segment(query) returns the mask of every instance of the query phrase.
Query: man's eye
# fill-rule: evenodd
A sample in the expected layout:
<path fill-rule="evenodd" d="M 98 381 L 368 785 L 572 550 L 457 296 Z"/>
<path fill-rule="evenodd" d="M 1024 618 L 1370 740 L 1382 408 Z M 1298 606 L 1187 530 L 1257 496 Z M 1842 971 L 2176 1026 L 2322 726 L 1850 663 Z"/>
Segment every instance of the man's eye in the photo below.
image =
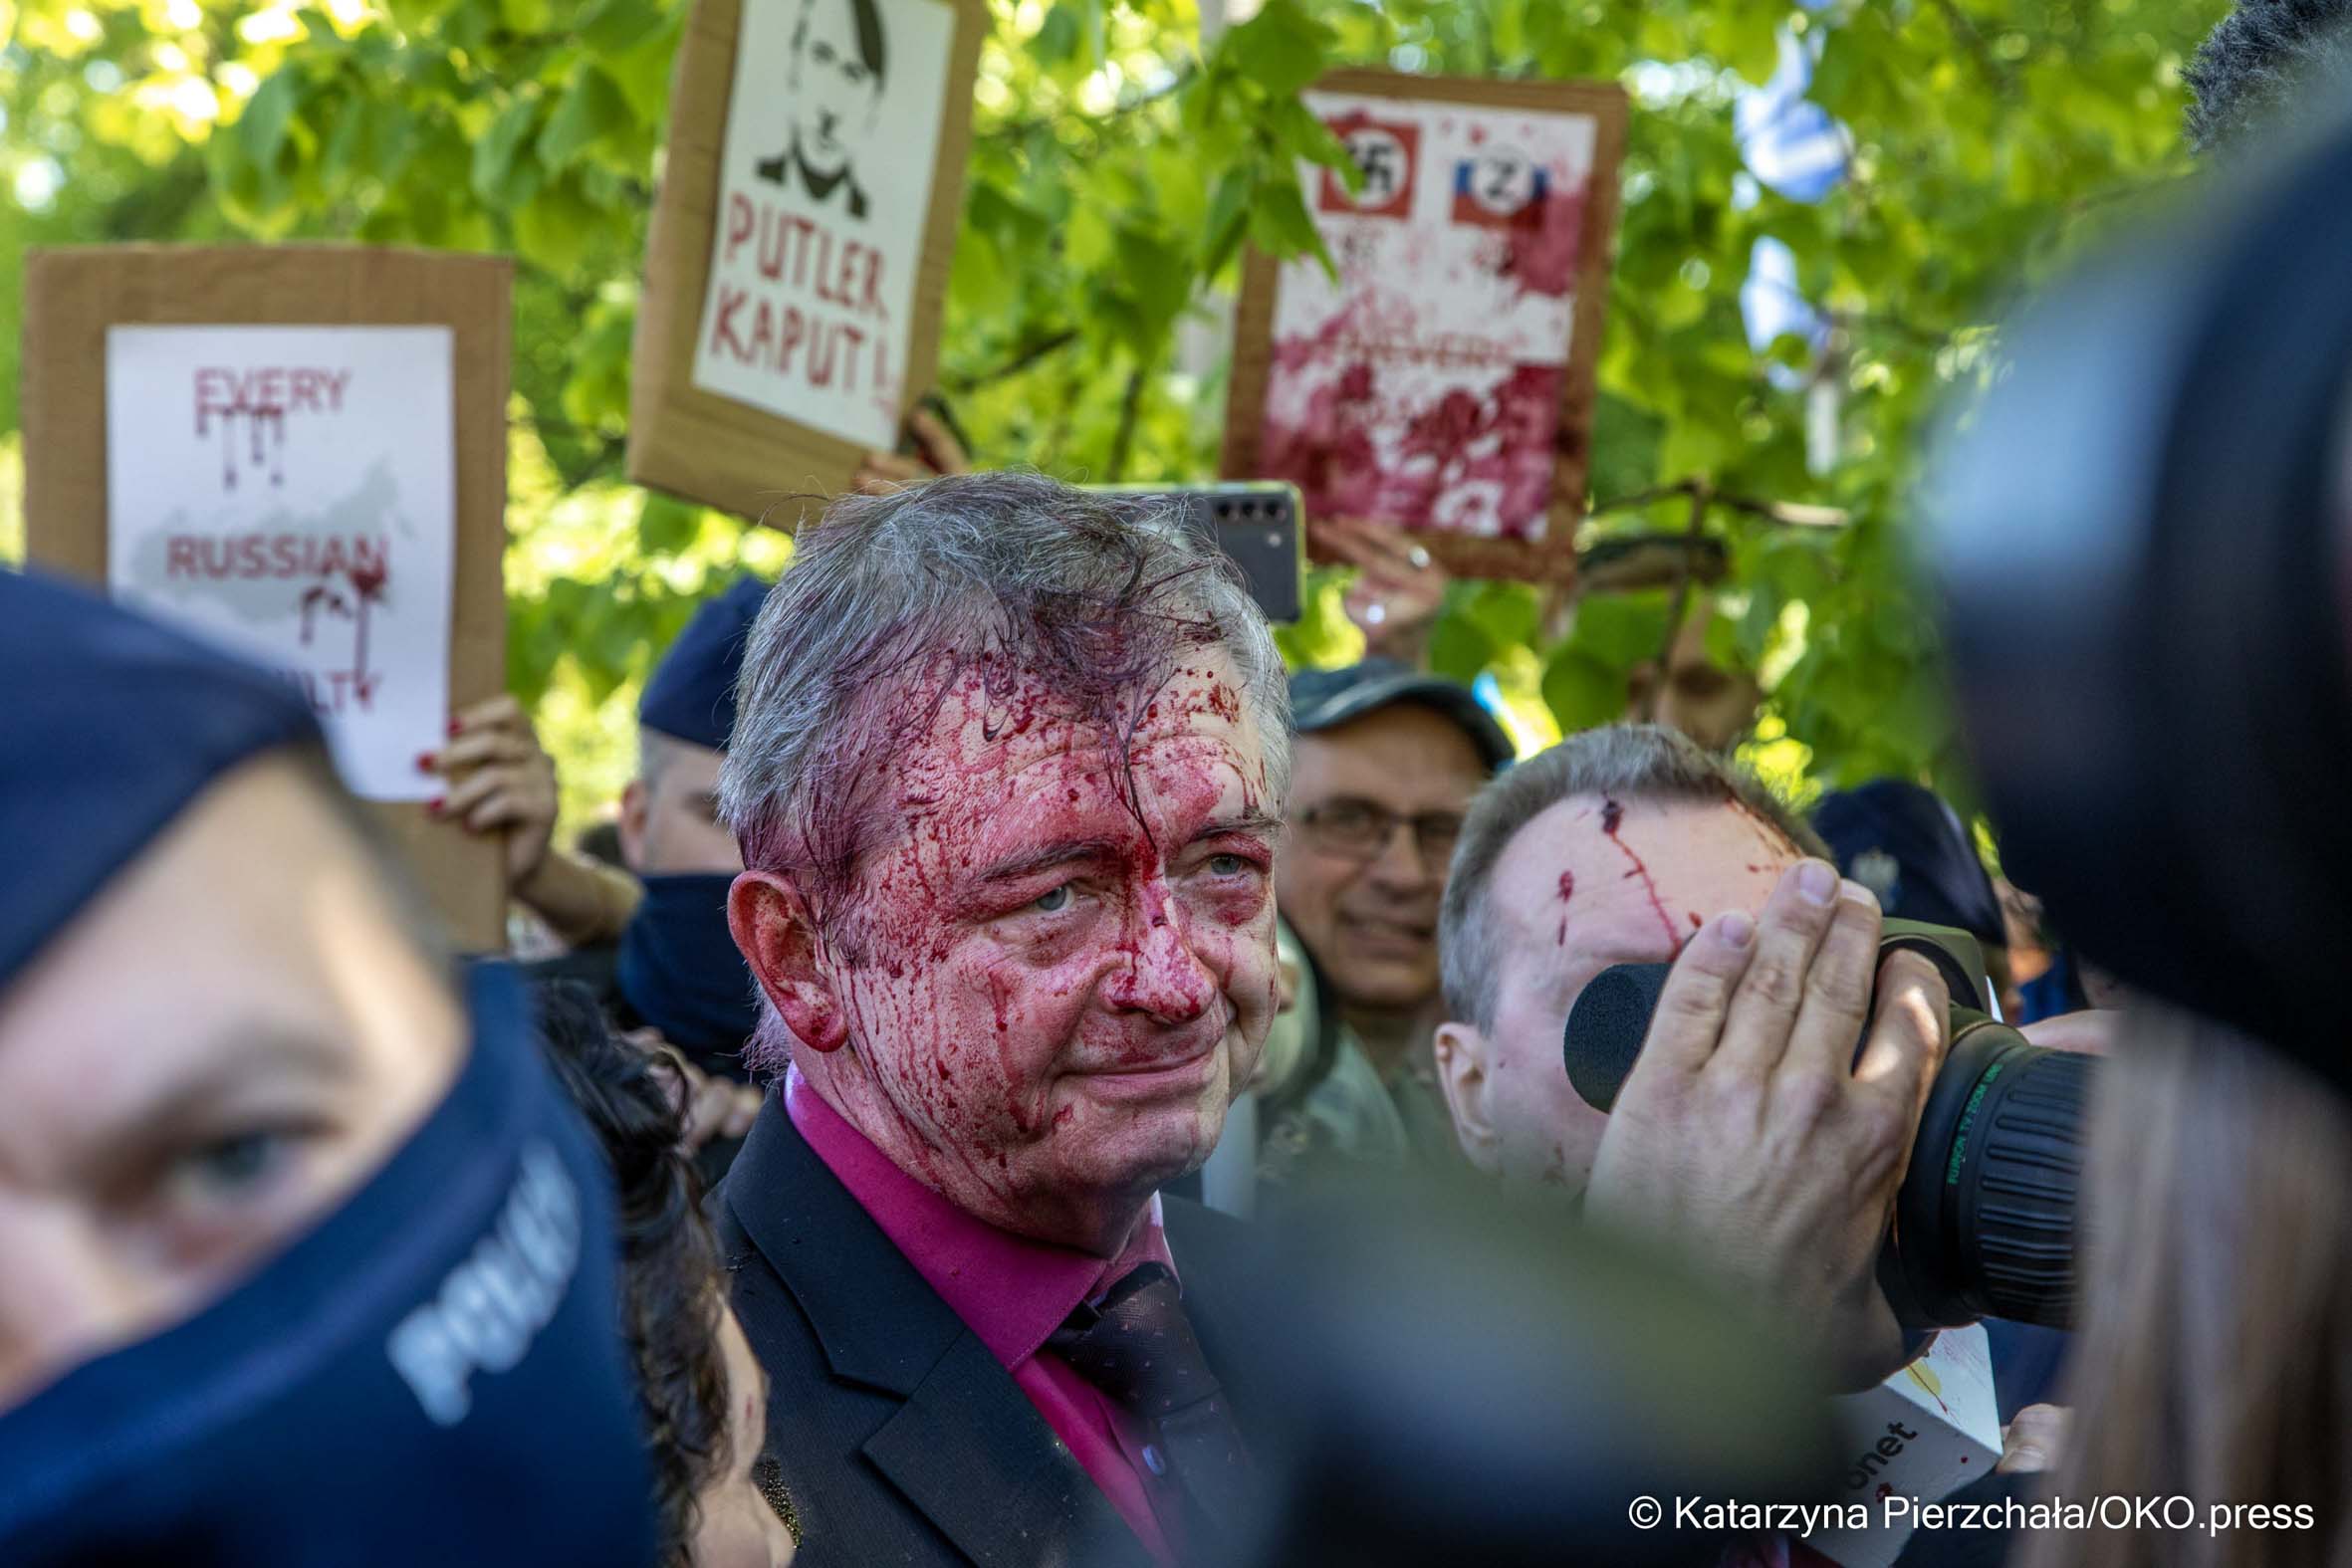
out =
<path fill-rule="evenodd" d="M 200 1203 L 238 1202 L 270 1184 L 288 1163 L 292 1150 L 290 1140 L 277 1131 L 260 1131 L 227 1137 L 191 1151 L 174 1165 L 173 1183 L 185 1198 Z"/>
<path fill-rule="evenodd" d="M 1072 899 L 1069 885 L 1065 883 L 1053 888 L 1032 902 L 1031 908 L 1039 912 L 1048 914 L 1058 913 L 1067 907 Z"/>
<path fill-rule="evenodd" d="M 1213 876 L 1232 877 L 1243 875 L 1255 869 L 1253 862 L 1237 854 L 1226 853 L 1213 856 L 1208 860 L 1208 867 Z"/>

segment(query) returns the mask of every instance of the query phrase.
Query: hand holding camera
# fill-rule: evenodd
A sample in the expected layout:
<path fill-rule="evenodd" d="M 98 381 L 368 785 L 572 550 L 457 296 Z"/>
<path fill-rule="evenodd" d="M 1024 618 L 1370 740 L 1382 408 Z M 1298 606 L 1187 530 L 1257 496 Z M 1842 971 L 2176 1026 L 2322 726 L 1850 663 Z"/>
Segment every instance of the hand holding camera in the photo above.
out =
<path fill-rule="evenodd" d="M 1738 913 L 1717 917 L 1693 936 L 1665 984 L 1639 1060 L 1618 1096 L 1593 1169 L 1587 1201 L 1595 1217 L 1668 1239 L 1771 1301 L 1845 1387 L 1867 1387 L 1903 1362 L 1903 1330 L 1876 1279 L 1875 1266 L 1927 1097 L 1948 1044 L 1948 989 L 1936 966 L 1912 951 L 1880 957 L 1880 913 L 1873 897 L 1816 860 L 1785 873 L 1758 920 Z"/>

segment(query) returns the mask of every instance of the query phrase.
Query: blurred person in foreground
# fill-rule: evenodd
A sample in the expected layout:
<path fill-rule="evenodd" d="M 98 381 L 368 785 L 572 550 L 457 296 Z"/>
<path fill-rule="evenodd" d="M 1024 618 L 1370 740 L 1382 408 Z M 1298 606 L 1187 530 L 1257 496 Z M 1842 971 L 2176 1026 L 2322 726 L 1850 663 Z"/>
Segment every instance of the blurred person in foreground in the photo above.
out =
<path fill-rule="evenodd" d="M 2193 96 L 2184 123 L 2190 147 L 2204 157 L 2225 157 L 2257 150 L 2270 143 L 2300 115 L 2337 113 L 2352 90 L 2352 4 L 2344 0 L 2242 0 L 2213 30 L 2183 74 Z"/>
<path fill-rule="evenodd" d="M 2352 1111 L 2314 1075 L 2225 1028 L 2148 1006 L 2132 1012 L 2129 1044 L 2112 1061 L 2092 1128 L 2082 1298 L 2086 1305 L 2066 1385 L 2075 1434 L 2054 1474 L 2054 1497 L 2190 1497 L 2198 1525 L 2188 1530 L 2081 1529 L 2046 1532 L 2021 1559 L 2032 1568 L 2335 1568 L 2352 1561 Z"/>
<path fill-rule="evenodd" d="M 2076 1435 L 2054 1477 L 2054 1496 L 2185 1496 L 2197 1506 L 2198 1529 L 2048 1531 L 2023 1554 L 2028 1568 L 2337 1568 L 2352 1555 L 2352 1119 L 2342 1098 L 2301 1067 L 2230 1029 L 2133 997 L 2129 1046 L 2117 1052 L 2092 1128 L 2080 1344 L 2066 1379 Z M 2194 96 L 2186 123 L 2191 146 L 2208 158 L 2254 154 L 2297 130 L 2298 115 L 2338 115 L 2352 82 L 2352 6 L 2341 0 L 2245 0 L 2215 28 L 2185 74 Z M 2082 965 L 2082 994 L 2105 978 Z"/>
<path fill-rule="evenodd" d="M 722 794 L 746 851 L 730 914 L 768 1005 L 756 1055 L 791 1066 L 719 1195 L 719 1230 L 745 1331 L 772 1381 L 771 1440 L 805 1526 L 807 1561 L 1230 1561 L 1226 1532 L 1252 1511 L 1254 1389 L 1224 1384 L 1237 1344 L 1311 1338 L 1318 1326 L 1234 1309 L 1260 1260 L 1239 1226 L 1158 1192 L 1209 1157 L 1232 1097 L 1249 1078 L 1279 1001 L 1272 872 L 1289 783 L 1285 683 L 1269 633 L 1230 565 L 1149 502 L 1089 495 L 1038 478 L 990 474 L 842 503 L 808 533 L 754 632 Z M 1943 997 L 1898 961 L 1863 1076 L 1832 1106 L 1656 1090 L 1616 1136 L 1621 1200 L 1770 1277 L 1812 1346 L 1881 1359 L 1864 1291 L 1902 1148 L 1940 1044 Z M 1711 1054 L 1738 993 L 1737 1042 L 1791 1025 L 1788 1011 L 1739 993 L 1753 951 L 1785 976 L 1787 936 L 1828 922 L 1826 904 L 1710 926 L 1673 991 L 1685 1056 Z M 1804 1139 L 1885 1163 L 1885 1184 L 1825 1183 L 1765 1153 Z M 1834 944 L 1851 1013 L 1806 1023 L 1808 1049 L 1837 1029 L 1850 1049 L 1869 976 L 1849 934 Z M 1447 1388 L 1398 1383 L 1429 1423 L 1452 1420 Z"/>
<path fill-rule="evenodd" d="M 0 570 L 0 862 L 10 869 L 0 896 L 0 1561 L 17 1565 L 153 1559 L 185 1563 L 644 1562 L 653 1544 L 646 1467 L 616 1334 L 608 1184 L 590 1141 L 540 1062 L 520 986 L 508 969 L 477 968 L 460 993 L 418 904 L 332 773 L 314 718 L 292 686 L 61 583 Z"/>
<path fill-rule="evenodd" d="M 576 982 L 554 981 L 537 988 L 537 1010 L 550 1062 L 599 1143 L 615 1177 L 621 1272 L 621 1324 L 636 1376 L 662 1535 L 658 1559 L 663 1568 L 784 1568 L 795 1556 L 783 1492 L 765 1480 L 767 1386 L 726 1298 L 713 1236 L 700 1209 L 701 1185 L 682 1151 L 684 1090 L 674 1058 L 634 1048 L 612 1034 L 593 996 Z"/>
<path fill-rule="evenodd" d="M 1275 885 L 1280 913 L 1308 960 L 1300 991 L 1312 993 L 1318 1026 L 1300 1060 L 1262 1094 L 1261 1175 L 1277 1186 L 1356 1164 L 1452 1163 L 1459 1159 L 1430 1047 L 1441 1010 L 1436 924 L 1447 864 L 1472 794 L 1514 755 L 1508 737 L 1467 688 L 1382 658 L 1335 670 L 1300 672 L 1290 681 L 1294 726 L 1293 791 Z"/>

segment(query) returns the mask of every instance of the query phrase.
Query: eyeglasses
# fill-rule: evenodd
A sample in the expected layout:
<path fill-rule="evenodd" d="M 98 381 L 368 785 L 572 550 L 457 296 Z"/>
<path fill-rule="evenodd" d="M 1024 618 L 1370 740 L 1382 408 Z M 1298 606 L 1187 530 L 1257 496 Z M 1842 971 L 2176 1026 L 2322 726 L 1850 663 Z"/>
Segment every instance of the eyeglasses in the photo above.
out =
<path fill-rule="evenodd" d="M 1409 826 L 1423 864 L 1441 868 L 1447 863 L 1463 828 L 1464 816 L 1451 812 L 1428 812 L 1406 816 L 1360 798 L 1340 798 L 1305 808 L 1298 818 L 1303 835 L 1316 847 L 1337 855 L 1369 860 L 1384 852 L 1399 824 Z"/>

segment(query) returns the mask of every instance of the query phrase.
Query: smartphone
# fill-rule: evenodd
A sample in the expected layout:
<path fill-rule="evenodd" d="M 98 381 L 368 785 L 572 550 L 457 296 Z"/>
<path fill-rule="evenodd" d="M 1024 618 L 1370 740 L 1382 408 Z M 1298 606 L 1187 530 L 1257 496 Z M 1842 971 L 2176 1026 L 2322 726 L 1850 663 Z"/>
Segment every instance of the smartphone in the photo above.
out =
<path fill-rule="evenodd" d="M 1224 551 L 1236 562 L 1254 599 L 1271 622 L 1295 622 L 1301 614 L 1305 562 L 1302 509 L 1298 492 L 1294 485 L 1271 482 L 1230 482 L 1195 486 L 1111 486 L 1089 487 L 1128 495 L 1160 498 L 1177 510 L 1185 523 Z"/>

